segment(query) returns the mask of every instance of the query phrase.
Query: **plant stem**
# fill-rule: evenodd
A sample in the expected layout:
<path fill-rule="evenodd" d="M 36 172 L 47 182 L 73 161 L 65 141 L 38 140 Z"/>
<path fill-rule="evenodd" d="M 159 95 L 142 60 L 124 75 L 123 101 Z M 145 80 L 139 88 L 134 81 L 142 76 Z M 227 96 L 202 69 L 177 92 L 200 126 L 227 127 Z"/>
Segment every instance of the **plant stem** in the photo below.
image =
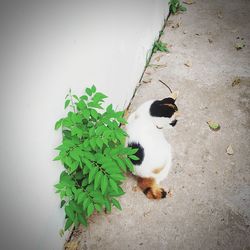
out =
<path fill-rule="evenodd" d="M 69 91 L 70 98 L 71 104 L 71 105 L 73 109 L 74 113 L 76 113 L 75 104 L 74 104 L 71 92 L 71 88 Z"/>

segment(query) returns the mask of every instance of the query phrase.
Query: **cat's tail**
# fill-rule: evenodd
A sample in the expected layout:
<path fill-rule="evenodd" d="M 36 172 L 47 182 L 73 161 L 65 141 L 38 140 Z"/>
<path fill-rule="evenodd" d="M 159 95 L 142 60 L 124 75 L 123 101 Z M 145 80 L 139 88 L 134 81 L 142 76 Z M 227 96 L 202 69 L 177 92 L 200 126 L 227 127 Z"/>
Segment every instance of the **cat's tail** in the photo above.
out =
<path fill-rule="evenodd" d="M 161 199 L 166 197 L 167 193 L 164 189 L 159 187 L 154 178 L 146 178 L 138 177 L 138 185 L 142 190 L 146 196 L 150 199 Z"/>

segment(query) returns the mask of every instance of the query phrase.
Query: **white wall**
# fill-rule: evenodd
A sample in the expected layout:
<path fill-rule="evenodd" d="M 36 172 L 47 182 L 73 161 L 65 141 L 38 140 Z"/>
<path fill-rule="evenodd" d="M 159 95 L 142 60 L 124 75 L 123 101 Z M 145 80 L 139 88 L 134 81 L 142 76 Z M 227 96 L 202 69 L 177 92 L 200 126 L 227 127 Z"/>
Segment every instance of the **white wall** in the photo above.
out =
<path fill-rule="evenodd" d="M 104 1 L 100 0 L 78 1 L 6 1 L 0 4 L 0 56 L 1 60 L 0 79 L 0 108 L 1 112 L 0 149 L 0 165 L 1 169 L 0 186 L 0 238 L 1 249 L 26 250 L 47 249 L 61 249 L 63 242 L 58 233 L 59 229 L 63 227 L 63 212 L 59 207 L 59 199 L 54 192 L 53 185 L 57 182 L 60 171 L 60 164 L 51 161 L 56 153 L 53 149 L 60 143 L 60 133 L 53 130 L 55 121 L 64 115 L 63 107 L 64 97 L 70 87 L 78 95 L 87 85 L 95 84 L 99 90 L 104 92 L 110 97 L 109 101 L 123 108 L 129 101 L 144 68 L 147 53 L 163 24 L 164 17 L 168 14 L 168 0 L 115 0 Z"/>

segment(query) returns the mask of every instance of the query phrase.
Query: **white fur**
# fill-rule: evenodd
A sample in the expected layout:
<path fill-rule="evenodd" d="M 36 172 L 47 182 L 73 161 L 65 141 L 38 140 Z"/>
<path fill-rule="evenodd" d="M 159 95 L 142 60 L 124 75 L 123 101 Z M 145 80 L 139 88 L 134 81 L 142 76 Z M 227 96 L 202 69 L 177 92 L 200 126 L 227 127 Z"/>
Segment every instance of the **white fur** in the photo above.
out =
<path fill-rule="evenodd" d="M 158 184 L 167 177 L 168 174 L 171 167 L 171 158 L 172 160 L 171 146 L 164 137 L 163 130 L 158 128 L 173 128 L 169 123 L 173 120 L 170 118 L 160 118 L 152 117 L 149 112 L 150 107 L 154 100 L 146 102 L 139 107 L 136 111 L 129 116 L 128 121 L 126 128 L 128 135 L 127 143 L 132 142 L 139 143 L 144 149 L 144 157 L 143 161 L 141 165 L 135 165 L 135 175 L 142 177 L 150 177 L 154 178 Z M 163 170 L 156 174 L 152 172 L 153 170 L 164 166 Z"/>

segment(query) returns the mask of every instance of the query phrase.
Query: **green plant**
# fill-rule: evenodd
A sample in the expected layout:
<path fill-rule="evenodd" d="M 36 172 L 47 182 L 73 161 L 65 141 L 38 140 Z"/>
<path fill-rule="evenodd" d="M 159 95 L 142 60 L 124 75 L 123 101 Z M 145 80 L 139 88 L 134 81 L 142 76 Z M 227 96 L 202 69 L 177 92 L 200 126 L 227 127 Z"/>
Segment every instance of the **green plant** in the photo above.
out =
<path fill-rule="evenodd" d="M 186 7 L 185 7 L 181 4 L 179 0 L 170 0 L 169 2 L 170 12 L 174 14 L 175 14 L 179 11 L 185 11 L 187 10 Z"/>
<path fill-rule="evenodd" d="M 62 128 L 62 143 L 55 149 L 59 151 L 58 156 L 53 160 L 60 160 L 64 166 L 64 170 L 60 176 L 60 181 L 55 186 L 56 192 L 60 194 L 61 202 L 61 207 L 64 207 L 66 221 L 64 230 L 68 230 L 73 223 L 77 227 L 80 223 L 87 226 L 87 219 L 92 215 L 94 211 L 100 212 L 103 210 L 110 212 L 112 205 L 121 210 L 121 205 L 116 198 L 124 194 L 121 184 L 125 177 L 124 173 L 128 170 L 133 171 L 133 166 L 130 159 L 139 159 L 133 154 L 138 150 L 123 146 L 125 145 L 126 132 L 119 125 L 127 122 L 123 117 L 123 112 L 118 112 L 113 109 L 112 105 L 107 106 L 104 110 L 103 105 L 104 99 L 108 97 L 100 92 L 96 92 L 96 86 L 90 88 L 86 88 L 85 93 L 81 96 L 72 95 L 70 91 L 65 100 L 65 109 L 71 108 L 67 116 L 57 121 L 55 125 L 55 129 Z"/>
<path fill-rule="evenodd" d="M 153 45 L 153 47 L 152 52 L 155 53 L 158 51 L 165 52 L 169 52 L 168 47 L 167 49 L 166 44 L 160 41 L 155 41 Z"/>

